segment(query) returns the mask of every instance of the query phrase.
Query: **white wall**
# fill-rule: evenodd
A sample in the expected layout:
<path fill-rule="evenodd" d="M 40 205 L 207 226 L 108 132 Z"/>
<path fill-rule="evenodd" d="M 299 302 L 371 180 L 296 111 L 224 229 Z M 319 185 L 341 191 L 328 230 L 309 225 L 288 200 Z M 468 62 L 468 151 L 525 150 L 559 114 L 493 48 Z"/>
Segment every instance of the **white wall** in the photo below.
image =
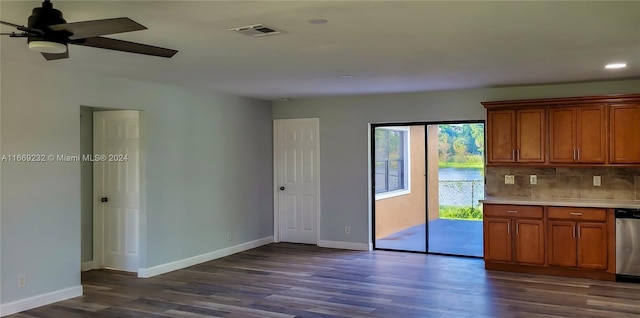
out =
<path fill-rule="evenodd" d="M 47 67 L 45 60 L 38 66 L 3 60 L 1 76 L 1 132 L 2 154 L 80 154 L 80 106 L 141 110 L 141 144 L 146 180 L 146 211 L 142 214 L 141 267 L 147 268 L 222 249 L 242 243 L 272 236 L 272 134 L 271 103 L 219 94 L 192 91 L 176 87 L 125 80 L 78 72 L 66 72 Z M 32 297 L 79 286 L 81 257 L 81 163 L 14 163 L 2 162 L 1 200 L 0 302 L 4 305 Z M 27 276 L 27 288 L 17 289 L 16 283 L 19 273 Z M 227 241 L 227 231 L 232 231 L 232 242 Z"/>
<path fill-rule="evenodd" d="M 371 243 L 371 238 L 369 209 L 370 201 L 368 194 L 369 184 L 368 158 L 369 154 L 369 123 L 384 122 L 408 122 L 462 120 L 486 120 L 486 111 L 480 103 L 484 101 L 541 98 L 600 95 L 622 93 L 640 93 L 640 80 L 549 85 L 443 91 L 407 94 L 393 94 L 307 99 L 285 102 L 275 102 L 273 109 L 273 119 L 316 117 L 320 119 L 321 209 L 321 240 L 340 241 L 359 243 Z M 351 226 L 351 234 L 347 236 L 344 232 L 344 226 Z"/>

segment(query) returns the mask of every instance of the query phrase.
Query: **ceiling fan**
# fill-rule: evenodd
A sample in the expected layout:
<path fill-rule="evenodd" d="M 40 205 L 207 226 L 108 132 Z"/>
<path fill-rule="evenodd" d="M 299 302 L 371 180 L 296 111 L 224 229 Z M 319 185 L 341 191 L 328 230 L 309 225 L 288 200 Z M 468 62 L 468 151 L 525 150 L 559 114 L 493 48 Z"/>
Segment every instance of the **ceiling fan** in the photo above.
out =
<path fill-rule="evenodd" d="M 29 48 L 42 54 L 46 60 L 56 60 L 70 57 L 67 46 L 71 44 L 119 51 L 170 58 L 179 51 L 144 44 L 103 37 L 105 35 L 148 29 L 138 23 L 126 17 L 68 23 L 63 19 L 62 12 L 54 8 L 50 0 L 44 0 L 41 7 L 34 8 L 31 15 L 28 19 L 28 27 L 2 21 L 0 23 L 15 28 L 22 32 L 0 33 L 0 34 L 18 38 L 27 38 Z"/>

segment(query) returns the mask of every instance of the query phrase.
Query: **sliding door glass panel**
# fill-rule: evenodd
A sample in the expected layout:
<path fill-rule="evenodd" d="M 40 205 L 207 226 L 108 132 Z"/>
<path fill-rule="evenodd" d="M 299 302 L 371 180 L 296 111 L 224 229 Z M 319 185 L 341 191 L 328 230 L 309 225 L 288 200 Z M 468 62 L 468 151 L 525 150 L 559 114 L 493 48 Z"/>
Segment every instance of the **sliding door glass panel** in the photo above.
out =
<path fill-rule="evenodd" d="M 422 124 L 417 126 L 392 126 L 378 127 L 374 129 L 373 143 L 375 156 L 373 165 L 375 170 L 374 186 L 375 190 L 375 248 L 407 251 L 426 252 L 426 204 L 425 193 L 426 189 L 425 174 L 425 128 Z"/>
<path fill-rule="evenodd" d="M 478 202 L 484 197 L 484 124 L 480 123 L 466 124 L 453 124 L 427 125 L 428 160 L 427 164 L 428 204 L 428 252 L 435 253 L 483 257 L 483 247 L 482 205 Z"/>

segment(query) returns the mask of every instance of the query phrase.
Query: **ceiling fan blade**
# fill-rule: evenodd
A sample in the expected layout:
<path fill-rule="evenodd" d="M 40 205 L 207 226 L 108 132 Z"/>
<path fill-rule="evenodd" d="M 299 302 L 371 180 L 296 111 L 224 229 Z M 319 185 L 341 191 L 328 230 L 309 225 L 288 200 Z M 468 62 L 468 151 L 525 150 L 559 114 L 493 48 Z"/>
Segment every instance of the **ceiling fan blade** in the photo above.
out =
<path fill-rule="evenodd" d="M 92 37 L 77 41 L 69 42 L 72 44 L 113 50 L 127 52 L 169 58 L 176 54 L 179 51 L 170 49 L 132 42 L 108 38 L 102 37 Z"/>
<path fill-rule="evenodd" d="M 29 37 L 29 34 L 27 33 L 18 33 L 12 32 L 10 33 L 0 33 L 0 35 L 9 35 L 11 37 Z"/>
<path fill-rule="evenodd" d="M 44 35 L 44 32 L 40 30 L 23 26 L 21 25 L 16 24 L 3 21 L 0 21 L 0 25 L 1 24 L 13 27 L 21 31 L 37 35 L 41 36 Z"/>
<path fill-rule="evenodd" d="M 52 25 L 47 27 L 53 31 L 66 31 L 73 34 L 68 38 L 71 40 L 75 40 L 79 39 L 96 37 L 104 35 L 128 32 L 147 29 L 146 27 L 126 17 L 118 18 L 85 21 Z"/>
<path fill-rule="evenodd" d="M 15 28 L 22 27 L 21 25 L 10 23 L 11 22 L 0 21 L 0 24 L 7 25 Z"/>
<path fill-rule="evenodd" d="M 69 52 L 67 51 L 68 52 L 57 54 L 45 53 L 41 53 L 46 60 L 48 61 L 62 59 L 69 58 Z"/>

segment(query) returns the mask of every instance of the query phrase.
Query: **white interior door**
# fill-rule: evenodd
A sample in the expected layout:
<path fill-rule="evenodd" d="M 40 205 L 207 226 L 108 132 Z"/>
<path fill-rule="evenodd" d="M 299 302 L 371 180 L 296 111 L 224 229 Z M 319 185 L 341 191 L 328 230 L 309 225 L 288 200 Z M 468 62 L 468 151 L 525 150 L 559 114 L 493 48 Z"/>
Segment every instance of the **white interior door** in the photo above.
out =
<path fill-rule="evenodd" d="M 103 112 L 94 112 L 94 148 L 94 261 L 97 267 L 101 267 L 136 272 L 138 268 L 139 248 L 140 177 L 139 166 L 139 115 L 137 111 L 107 111 Z"/>
<path fill-rule="evenodd" d="M 318 244 L 320 203 L 319 191 L 320 187 L 319 172 L 319 119 L 287 119 L 274 121 L 275 158 L 274 163 L 275 201 L 275 231 L 276 241 L 312 244 Z"/>

